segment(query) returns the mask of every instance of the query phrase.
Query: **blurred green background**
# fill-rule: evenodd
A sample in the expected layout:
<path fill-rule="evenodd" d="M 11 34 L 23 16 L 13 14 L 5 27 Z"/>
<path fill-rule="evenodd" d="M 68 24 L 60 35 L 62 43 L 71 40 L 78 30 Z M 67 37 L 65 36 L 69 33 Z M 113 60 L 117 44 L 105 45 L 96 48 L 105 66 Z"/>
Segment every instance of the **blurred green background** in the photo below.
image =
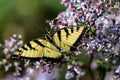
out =
<path fill-rule="evenodd" d="M 45 29 L 48 28 L 49 28 L 49 26 L 46 22 L 46 20 L 51 20 L 55 18 L 59 13 L 65 10 L 65 7 L 62 5 L 60 3 L 61 0 L 0 0 L 0 37 L 1 35 L 0 40 L 0 42 L 3 42 L 3 40 L 8 39 L 10 35 L 15 34 L 21 34 L 23 36 L 23 40 L 26 42 L 38 37 L 43 37 L 45 32 Z"/>
<path fill-rule="evenodd" d="M 48 23 L 46 23 L 46 20 L 51 20 L 55 18 L 61 12 L 65 10 L 65 7 L 62 5 L 60 3 L 61 0 L 0 0 L 0 43 L 1 43 L 5 42 L 3 41 L 10 38 L 9 37 L 13 34 L 21 34 L 23 37 L 24 43 L 25 43 L 35 38 L 42 37 L 44 37 L 45 32 L 46 28 L 50 28 L 49 27 Z M 6 74 L 2 71 L 0 71 L 0 77 L 6 76 L 4 75 Z"/>

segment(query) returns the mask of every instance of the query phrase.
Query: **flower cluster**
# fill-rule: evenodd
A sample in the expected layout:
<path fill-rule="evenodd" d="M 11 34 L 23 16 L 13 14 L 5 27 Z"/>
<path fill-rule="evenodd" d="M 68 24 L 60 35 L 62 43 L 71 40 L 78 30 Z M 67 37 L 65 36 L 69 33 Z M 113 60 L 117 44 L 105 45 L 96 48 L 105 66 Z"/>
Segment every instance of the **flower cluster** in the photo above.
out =
<path fill-rule="evenodd" d="M 74 77 L 76 77 L 76 79 L 78 79 L 86 73 L 80 68 L 80 67 L 77 63 L 76 65 L 74 61 L 70 62 L 69 62 L 67 66 L 67 71 L 65 77 L 66 79 L 70 79 Z"/>
<path fill-rule="evenodd" d="M 85 23 L 91 26 L 92 25 L 93 25 L 96 19 L 100 16 L 102 16 L 102 15 L 109 7 L 113 7 L 112 6 L 110 2 L 107 4 L 106 2 L 102 2 L 100 1 L 96 3 L 91 3 L 91 2 L 87 0 L 83 1 L 85 0 L 81 1 L 83 0 L 62 0 L 62 2 L 61 3 L 67 7 L 66 11 L 60 13 L 55 19 L 56 20 L 54 20 L 50 22 L 50 26 L 56 30 L 57 30 L 64 27 L 70 27 L 82 25 L 84 23 Z"/>
<path fill-rule="evenodd" d="M 20 47 L 23 43 L 22 36 L 20 35 L 16 36 L 18 35 L 14 34 L 10 37 L 10 40 L 6 40 L 4 41 L 4 45 L 2 46 L 3 48 L 3 52 L 5 55 L 5 56 L 7 59 L 11 57 L 11 53 L 13 52 Z"/>
<path fill-rule="evenodd" d="M 102 1 L 100 0 L 97 2 L 92 2 L 88 0 L 62 0 L 61 3 L 65 6 L 67 7 L 66 11 L 60 13 L 55 19 L 50 22 L 51 29 L 52 27 L 55 31 L 65 27 L 70 27 L 83 25 L 84 23 L 88 25 L 85 25 L 90 28 L 90 29 L 87 36 L 83 38 L 82 42 L 82 46 L 86 51 L 87 49 L 87 55 L 91 58 L 95 58 L 104 62 L 109 63 L 115 65 L 111 68 L 114 68 L 117 64 L 117 68 L 115 68 L 116 73 L 114 72 L 115 74 L 119 75 L 120 72 L 119 69 L 118 65 L 120 65 L 120 22 L 118 18 L 116 18 L 120 15 L 115 13 L 117 12 L 114 12 L 110 14 L 107 13 L 108 10 L 108 13 L 110 9 L 116 8 L 120 9 L 120 7 L 119 2 L 115 2 L 111 0 L 107 1 L 107 0 Z M 75 76 L 74 73 L 78 73 L 73 69 L 77 66 L 72 66 L 75 64 L 70 64 L 72 65 L 67 65 L 68 67 L 71 66 L 72 72 L 68 70 L 66 74 L 66 79 L 71 79 L 69 78 L 76 77 L 78 77 L 78 74 Z M 84 73 L 82 71 L 79 65 L 79 70 L 77 70 L 77 71 L 82 73 L 82 74 L 79 74 L 80 75 L 79 78 Z M 112 18 L 112 15 L 114 15 L 114 18 Z"/>
<path fill-rule="evenodd" d="M 94 34 L 95 35 L 93 35 L 86 39 L 86 38 L 82 41 L 83 43 L 84 48 L 88 50 L 87 54 L 90 56 L 94 56 L 94 58 L 101 60 L 107 63 L 107 64 L 109 63 L 115 65 L 113 66 L 117 66 L 120 65 L 120 25 L 118 25 L 115 23 L 114 22 L 112 19 L 109 19 L 102 17 L 99 18 L 103 18 L 105 21 L 102 21 L 104 22 L 96 25 L 96 30 Z M 105 22 L 106 22 L 108 23 L 106 24 Z M 119 70 L 118 74 L 120 72 Z"/>
<path fill-rule="evenodd" d="M 19 65 L 19 63 L 18 62 L 14 62 L 13 65 L 11 61 L 10 63 L 11 57 L 12 54 L 10 53 L 13 53 L 17 48 L 21 46 L 23 42 L 22 37 L 23 36 L 19 35 L 13 34 L 10 38 L 9 40 L 5 40 L 3 45 L 0 46 L 3 48 L 3 55 L 5 55 L 5 58 L 2 59 L 2 61 L 0 61 L 0 64 L 1 68 L 0 69 L 4 69 L 6 72 L 10 70 L 11 68 L 15 67 L 15 70 L 14 75 L 16 76 L 21 75 L 20 72 L 22 69 Z"/>

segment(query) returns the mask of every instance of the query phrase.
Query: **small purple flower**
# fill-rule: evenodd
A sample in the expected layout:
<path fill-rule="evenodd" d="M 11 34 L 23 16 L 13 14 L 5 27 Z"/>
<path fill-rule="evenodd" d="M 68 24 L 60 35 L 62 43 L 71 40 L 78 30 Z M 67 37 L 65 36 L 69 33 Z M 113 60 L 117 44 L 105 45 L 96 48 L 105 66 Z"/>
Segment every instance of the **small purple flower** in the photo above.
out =
<path fill-rule="evenodd" d="M 120 79 L 120 65 L 116 66 L 116 68 L 114 70 L 114 74 L 116 79 Z"/>

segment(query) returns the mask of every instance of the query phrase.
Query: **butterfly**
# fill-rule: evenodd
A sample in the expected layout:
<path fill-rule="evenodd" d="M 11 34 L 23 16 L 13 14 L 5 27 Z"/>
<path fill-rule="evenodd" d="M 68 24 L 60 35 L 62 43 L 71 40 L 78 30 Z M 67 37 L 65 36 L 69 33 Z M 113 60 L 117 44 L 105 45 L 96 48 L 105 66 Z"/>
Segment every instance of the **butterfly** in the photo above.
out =
<path fill-rule="evenodd" d="M 18 56 L 20 56 L 20 58 L 28 59 L 32 60 L 36 60 L 43 59 L 47 61 L 55 62 L 59 62 L 63 57 L 63 55 L 61 51 L 60 51 L 61 49 L 67 52 L 69 51 L 76 50 L 76 47 L 80 41 L 80 39 L 81 41 L 84 34 L 85 34 L 87 30 L 86 27 L 83 27 L 82 26 L 78 27 L 64 28 L 63 28 L 55 32 L 54 33 L 52 36 L 48 34 L 47 33 L 45 38 L 41 38 L 35 39 L 27 43 L 16 50 L 12 55 L 14 58 Z"/>

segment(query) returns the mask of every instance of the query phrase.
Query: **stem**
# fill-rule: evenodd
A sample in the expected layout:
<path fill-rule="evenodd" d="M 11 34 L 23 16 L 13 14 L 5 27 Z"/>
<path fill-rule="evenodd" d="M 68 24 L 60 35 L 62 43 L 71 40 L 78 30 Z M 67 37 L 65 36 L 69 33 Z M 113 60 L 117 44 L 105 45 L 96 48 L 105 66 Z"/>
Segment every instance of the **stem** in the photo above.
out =
<path fill-rule="evenodd" d="M 88 68 L 91 78 L 91 80 L 95 80 L 94 74 L 92 70 L 91 69 L 91 64 L 93 60 L 93 55 L 91 55 L 90 58 L 89 65 L 88 63 Z"/>

